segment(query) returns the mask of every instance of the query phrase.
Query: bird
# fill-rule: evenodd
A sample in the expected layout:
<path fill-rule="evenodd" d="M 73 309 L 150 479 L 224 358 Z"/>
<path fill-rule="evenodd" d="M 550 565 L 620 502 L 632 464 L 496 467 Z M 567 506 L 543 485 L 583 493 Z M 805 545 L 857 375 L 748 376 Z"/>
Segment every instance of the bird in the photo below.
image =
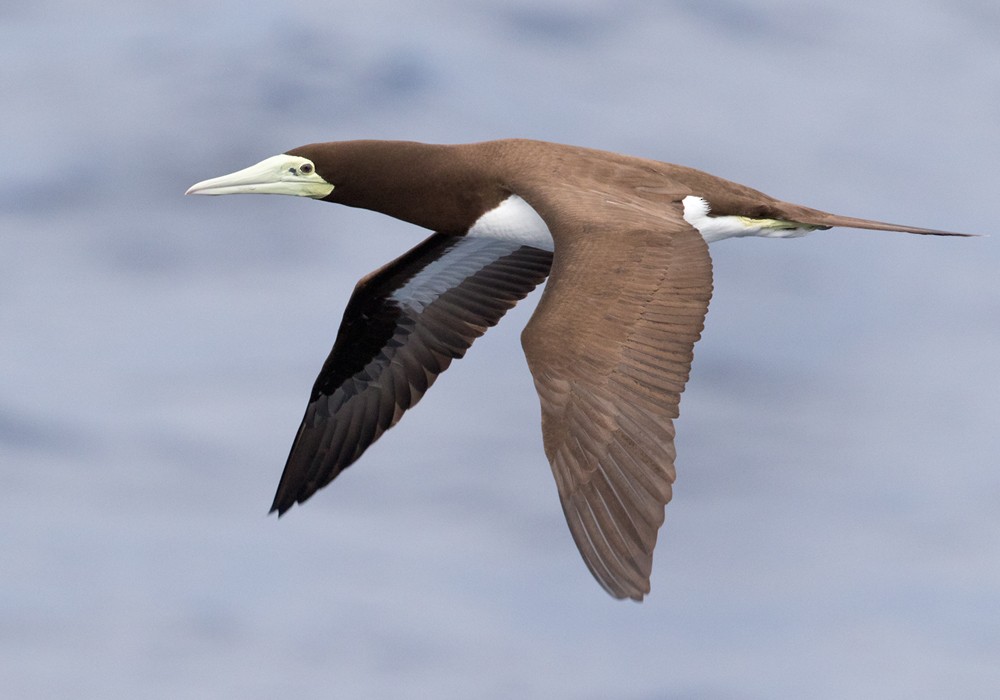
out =
<path fill-rule="evenodd" d="M 842 216 L 776 199 L 757 190 L 688 167 L 605 151 L 528 139 L 507 139 L 466 144 L 429 144 L 410 141 L 361 140 L 318 143 L 298 147 L 241 170 L 194 184 L 186 194 L 213 195 L 258 193 L 300 196 L 379 212 L 433 232 L 403 255 L 360 279 L 348 301 L 333 347 L 315 382 L 271 506 L 280 516 L 328 484 L 419 401 L 440 374 L 513 306 L 548 279 L 520 340 L 540 402 L 542 441 L 570 532 L 590 573 L 611 597 L 640 601 L 649 593 L 653 552 L 675 478 L 674 424 L 714 287 L 709 244 L 737 236 L 796 237 L 818 230 L 841 227 L 945 236 L 971 235 Z"/>

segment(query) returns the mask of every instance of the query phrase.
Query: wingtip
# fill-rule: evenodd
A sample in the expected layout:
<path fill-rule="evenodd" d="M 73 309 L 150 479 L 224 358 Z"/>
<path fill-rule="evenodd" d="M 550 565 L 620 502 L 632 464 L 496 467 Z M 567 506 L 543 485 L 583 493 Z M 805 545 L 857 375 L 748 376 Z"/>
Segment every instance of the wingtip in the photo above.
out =
<path fill-rule="evenodd" d="M 276 496 L 267 515 L 277 513 L 277 517 L 281 517 L 290 509 L 292 504 L 280 503 Z"/>
<path fill-rule="evenodd" d="M 598 581 L 608 594 L 617 600 L 626 601 L 631 601 L 637 604 L 643 603 L 646 595 L 648 595 L 650 590 L 648 584 L 644 588 L 632 587 L 630 589 L 612 590 L 605 585 L 599 578 Z"/>

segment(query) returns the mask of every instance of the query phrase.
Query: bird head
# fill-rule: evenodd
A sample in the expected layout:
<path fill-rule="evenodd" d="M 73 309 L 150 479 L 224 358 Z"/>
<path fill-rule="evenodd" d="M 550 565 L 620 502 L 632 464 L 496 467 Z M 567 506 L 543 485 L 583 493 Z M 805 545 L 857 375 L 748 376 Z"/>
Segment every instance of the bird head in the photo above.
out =
<path fill-rule="evenodd" d="M 314 160 L 301 154 L 286 153 L 270 157 L 254 165 L 230 174 L 202 181 L 190 187 L 185 194 L 223 195 L 228 194 L 277 194 L 301 196 L 322 199 L 332 194 L 334 186 L 321 175 Z"/>

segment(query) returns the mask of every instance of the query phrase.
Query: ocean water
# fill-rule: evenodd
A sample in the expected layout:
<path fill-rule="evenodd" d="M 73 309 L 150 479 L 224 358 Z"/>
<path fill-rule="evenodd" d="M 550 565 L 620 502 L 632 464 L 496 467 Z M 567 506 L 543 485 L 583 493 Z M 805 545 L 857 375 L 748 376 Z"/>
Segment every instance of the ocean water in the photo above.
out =
<path fill-rule="evenodd" d="M 541 447 L 537 402 L 518 341 L 538 294 L 523 302 L 440 379 L 421 404 L 332 485 L 279 520 L 265 515 L 306 400 L 356 279 L 419 242 L 425 233 L 378 215 L 289 198 L 183 198 L 187 186 L 310 141 L 388 137 L 449 143 L 521 135 L 615 150 L 699 167 L 792 201 L 863 217 L 994 235 L 1000 129 L 1000 8 L 984 0 L 875 0 L 858 9 L 838 2 L 402 2 L 36 2 L 0 8 L 3 164 L 0 179 L 0 684 L 10 698 L 687 698 L 994 697 L 1000 689 L 1000 362 L 1000 252 L 995 237 L 955 240 L 837 229 L 790 241 L 740 240 L 713 246 L 717 289 L 678 421 L 678 479 L 657 550 L 651 594 L 642 605 L 612 600 L 590 578 L 571 541 Z"/>

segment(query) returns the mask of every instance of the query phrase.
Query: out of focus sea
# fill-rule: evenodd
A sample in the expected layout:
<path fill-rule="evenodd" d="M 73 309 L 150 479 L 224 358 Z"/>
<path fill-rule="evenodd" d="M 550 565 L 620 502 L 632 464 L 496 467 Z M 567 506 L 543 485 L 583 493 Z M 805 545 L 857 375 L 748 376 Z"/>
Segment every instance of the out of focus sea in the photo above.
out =
<path fill-rule="evenodd" d="M 9 698 L 888 698 L 997 697 L 1000 689 L 1000 253 L 996 237 L 956 240 L 838 229 L 791 241 L 737 240 L 713 246 L 717 289 L 678 421 L 678 478 L 656 554 L 652 593 L 642 605 L 614 601 L 590 578 L 569 536 L 541 447 L 538 404 L 518 340 L 538 294 L 525 301 L 447 372 L 417 408 L 332 485 L 279 521 L 265 514 L 302 411 L 356 279 L 421 241 L 425 233 L 379 215 L 290 198 L 183 198 L 187 186 L 305 143 L 358 137 L 456 142 L 523 136 L 614 150 L 698 167 L 788 200 L 861 217 L 996 235 L 1000 169 L 1000 7 L 992 0 L 818 0 L 368 2 L 37 1 L 0 7 L 0 686 Z"/>

